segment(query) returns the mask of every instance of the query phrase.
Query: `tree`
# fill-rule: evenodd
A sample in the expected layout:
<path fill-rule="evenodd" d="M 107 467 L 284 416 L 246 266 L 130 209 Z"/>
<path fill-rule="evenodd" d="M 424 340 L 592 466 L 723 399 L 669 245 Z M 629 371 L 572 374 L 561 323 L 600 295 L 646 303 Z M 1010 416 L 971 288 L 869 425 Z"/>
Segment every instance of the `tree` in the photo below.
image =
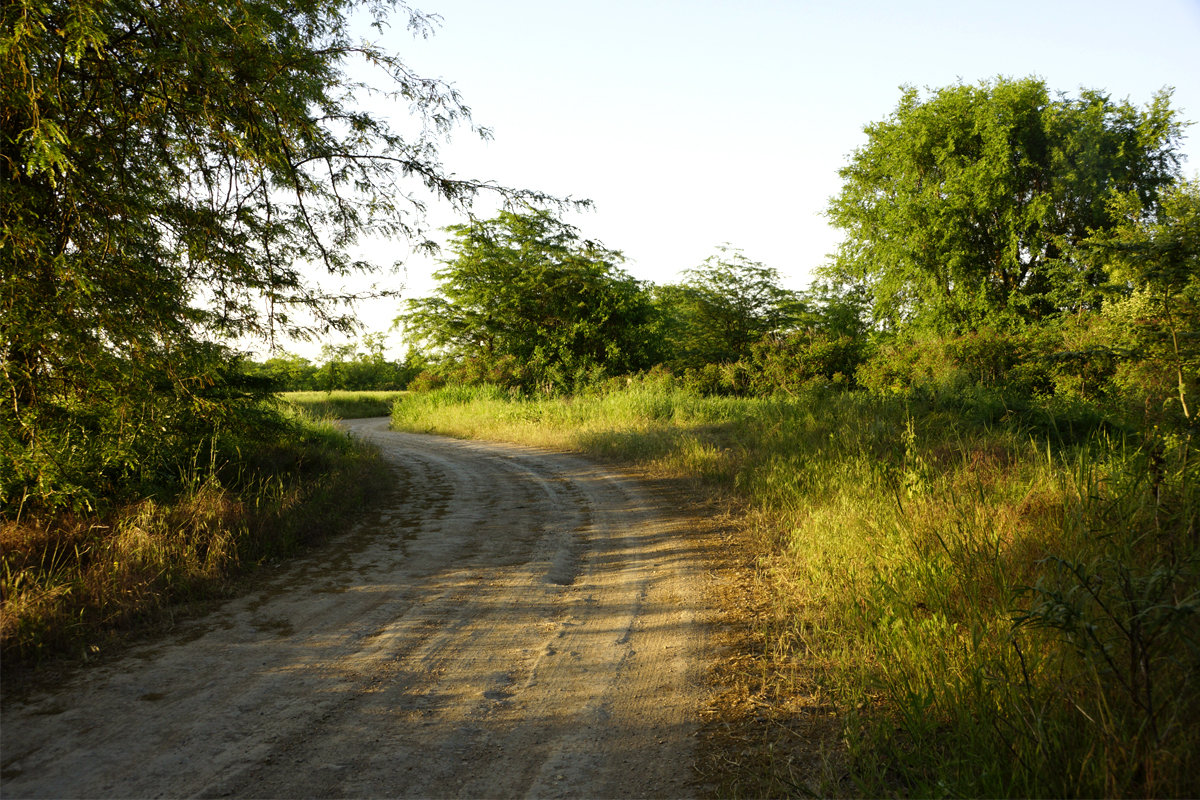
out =
<path fill-rule="evenodd" d="M 414 74 L 397 56 L 351 35 L 352 15 L 368 11 L 381 31 L 394 10 L 418 34 L 428 34 L 434 20 L 392 0 L 165 0 L 9 0 L 0 12 L 0 405 L 0 447 L 14 459 L 4 465 L 0 495 L 47 497 L 57 485 L 66 496 L 77 496 L 101 474 L 118 482 L 131 471 L 157 467 L 146 451 L 185 451 L 224 423 L 246 386 L 232 369 L 225 342 L 231 338 L 351 328 L 343 294 L 326 292 L 305 270 L 338 277 L 379 267 L 350 257 L 350 246 L 365 236 L 408 237 L 419 244 L 425 240 L 421 215 L 426 197 L 442 197 L 462 207 L 489 184 L 451 178 L 438 161 L 436 144 L 452 127 L 469 124 L 469 110 L 449 85 Z M 356 62 L 373 67 L 387 87 L 379 94 L 409 109 L 415 134 L 404 136 L 357 106 L 357 97 L 370 89 L 348 77 Z M 86 460 L 77 454 L 79 441 L 108 443 Z"/>
<path fill-rule="evenodd" d="M 587 375 L 624 373 L 649 366 L 654 352 L 650 326 L 653 310 L 643 286 L 617 266 L 623 257 L 595 242 L 580 239 L 579 232 L 542 209 L 523 213 L 504 212 L 494 219 L 451 226 L 453 256 L 435 276 L 441 283 L 435 296 L 410 300 L 398 321 L 412 338 L 451 361 L 477 361 L 486 370 L 507 363 L 525 374 L 517 383 L 547 383 L 569 390 Z"/>
<path fill-rule="evenodd" d="M 317 367 L 307 358 L 294 354 L 283 352 L 270 357 L 262 364 L 248 360 L 244 365 L 244 369 L 247 373 L 269 380 L 280 391 L 304 391 L 316 389 L 315 378 Z"/>
<path fill-rule="evenodd" d="M 1136 195 L 1114 196 L 1109 203 L 1116 223 L 1110 230 L 1096 233 L 1083 242 L 1083 254 L 1110 277 L 1109 289 L 1120 298 L 1113 305 L 1111 315 L 1120 318 L 1121 337 L 1131 340 L 1133 357 L 1125 364 L 1142 394 L 1161 395 L 1154 416 L 1173 405 L 1177 414 L 1187 424 L 1195 420 L 1195 395 L 1200 386 L 1200 183 L 1183 181 L 1163 192 L 1156 207 L 1149 214 Z M 1157 385 L 1166 391 L 1154 392 Z"/>
<path fill-rule="evenodd" d="M 739 249 L 723 245 L 699 267 L 684 272 L 681 284 L 656 289 L 657 302 L 664 319 L 665 354 L 668 361 L 678 366 L 695 367 L 708 363 L 734 362 L 747 355 L 751 346 L 766 335 L 781 332 L 796 322 L 804 309 L 798 294 L 781 287 L 778 271 L 750 259 Z"/>
<path fill-rule="evenodd" d="M 335 390 L 366 391 L 371 390 L 401 390 L 407 382 L 404 364 L 387 360 L 385 354 L 386 345 L 384 334 L 376 332 L 366 334 L 359 342 L 352 342 L 342 345 L 324 344 L 321 355 L 322 365 L 314 371 L 313 378 L 314 388 L 330 391 Z"/>
<path fill-rule="evenodd" d="M 845 231 L 845 239 L 826 275 L 850 282 L 865 281 L 871 290 L 876 323 L 893 329 L 911 323 L 945 332 L 967 331 L 981 324 L 1043 318 L 1100 305 L 1104 275 L 1073 256 L 1075 246 L 1094 231 L 1110 229 L 1115 221 L 1107 202 L 1112 192 L 1136 195 L 1145 207 L 1178 175 L 1177 149 L 1182 127 L 1169 107 L 1169 91 L 1160 92 L 1143 111 L 1096 91 L 1084 91 L 1079 98 L 1051 97 L 1043 81 L 1031 78 L 945 87 L 925 97 L 908 87 L 890 118 L 866 127 L 868 141 L 840 172 L 845 184 L 827 211 L 833 223 Z"/>

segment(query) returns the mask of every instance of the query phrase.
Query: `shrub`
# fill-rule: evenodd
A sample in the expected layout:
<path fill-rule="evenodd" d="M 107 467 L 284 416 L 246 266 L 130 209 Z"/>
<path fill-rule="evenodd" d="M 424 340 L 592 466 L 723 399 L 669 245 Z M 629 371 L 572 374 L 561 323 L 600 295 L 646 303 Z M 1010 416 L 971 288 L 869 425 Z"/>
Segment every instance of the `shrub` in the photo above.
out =
<path fill-rule="evenodd" d="M 793 393 L 812 383 L 833 383 L 851 385 L 858 366 L 863 362 L 864 340 L 844 335 L 834 336 L 820 334 L 794 333 L 788 336 L 763 338 L 753 346 L 750 362 L 753 366 L 751 384 L 755 394 L 767 394 L 778 391 Z"/>

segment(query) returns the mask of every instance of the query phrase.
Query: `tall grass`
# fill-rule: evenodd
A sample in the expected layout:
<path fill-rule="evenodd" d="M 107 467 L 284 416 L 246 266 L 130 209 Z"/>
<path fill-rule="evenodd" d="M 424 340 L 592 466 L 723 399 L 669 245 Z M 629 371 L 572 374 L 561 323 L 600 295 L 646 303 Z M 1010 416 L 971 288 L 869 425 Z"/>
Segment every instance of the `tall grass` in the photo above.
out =
<path fill-rule="evenodd" d="M 314 419 L 349 419 L 388 416 L 394 401 L 405 394 L 401 391 L 355 391 L 333 390 L 331 391 L 300 391 L 280 393 L 279 397 L 283 404 L 301 412 Z"/>
<path fill-rule="evenodd" d="M 99 515 L 58 515 L 0 521 L 0 605 L 0 643 L 6 674 L 15 667 L 35 664 L 48 656 L 88 657 L 121 631 L 170 618 L 182 603 L 222 595 L 232 577 L 259 563 L 293 554 L 305 543 L 329 534 L 385 480 L 375 452 L 347 438 L 328 423 L 295 421 L 288 435 L 269 444 L 261 443 L 234 463 L 192 464 L 179 493 L 128 501 Z"/>
<path fill-rule="evenodd" d="M 838 709 L 852 793 L 878 795 L 1063 796 L 1179 796 L 1200 794 L 1200 729 L 1188 722 L 1200 713 L 1200 537 L 1197 532 L 1200 486 L 1195 450 L 1186 437 L 1149 435 L 1135 442 L 1097 436 L 1080 446 L 1054 446 L 1014 426 L 982 426 L 953 413 L 860 394 L 814 392 L 803 396 L 741 399 L 700 397 L 663 383 L 639 382 L 619 391 L 558 400 L 514 398 L 494 389 L 459 389 L 405 396 L 393 409 L 394 426 L 466 436 L 511 439 L 623 459 L 742 497 L 766 535 L 761 563 L 770 580 L 775 606 L 765 648 L 773 662 L 775 698 L 816 690 Z M 846 792 L 843 775 L 807 776 L 809 791 Z M 805 713 L 780 698 L 776 718 Z M 793 786 L 795 776 L 781 775 L 774 787 Z"/>

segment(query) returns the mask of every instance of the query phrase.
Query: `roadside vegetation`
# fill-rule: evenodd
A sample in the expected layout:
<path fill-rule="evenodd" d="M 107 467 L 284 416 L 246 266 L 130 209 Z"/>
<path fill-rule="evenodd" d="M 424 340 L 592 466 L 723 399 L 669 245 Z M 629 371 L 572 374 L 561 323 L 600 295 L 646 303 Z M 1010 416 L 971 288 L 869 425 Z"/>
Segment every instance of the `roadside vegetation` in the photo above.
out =
<path fill-rule="evenodd" d="M 699 491 L 729 498 L 747 511 L 771 603 L 755 655 L 739 679 L 752 683 L 753 745 L 719 777 L 727 794 L 765 796 L 812 792 L 821 795 L 1109 796 L 1194 794 L 1200 690 L 1194 681 L 1200 650 L 1196 619 L 1200 582 L 1196 527 L 1200 495 L 1195 449 L 1180 437 L 1147 438 L 1095 429 L 1069 440 L 1023 424 L 978 420 L 954 405 L 815 387 L 794 396 L 709 397 L 661 377 L 573 398 L 522 398 L 493 387 L 446 389 L 403 397 L 392 414 L 396 428 L 526 442 L 626 461 L 659 476 L 686 479 Z M 832 713 L 839 723 L 814 759 L 813 720 Z"/>
<path fill-rule="evenodd" d="M 398 391 L 358 391 L 337 390 L 328 392 L 314 391 L 302 391 L 284 392 L 278 395 L 284 406 L 290 408 L 303 415 L 316 420 L 337 419 L 350 419 L 389 416 L 394 402 L 405 393 Z"/>
<path fill-rule="evenodd" d="M 827 213 L 845 241 L 807 290 L 786 289 L 777 270 L 728 245 L 666 286 L 641 282 L 622 268 L 622 255 L 557 218 L 569 201 L 456 177 L 439 163 L 436 141 L 462 126 L 486 138 L 451 85 L 415 75 L 397 55 L 357 41 L 344 0 L 105 6 L 17 1 L 5 6 L 0 68 L 0 488 L 0 651 L 6 671 L 60 653 L 88 655 L 119 630 L 171 617 L 179 603 L 222 593 L 231 577 L 331 532 L 382 477 L 370 454 L 309 417 L 391 414 L 396 427 L 568 447 L 683 479 L 726 502 L 749 532 L 765 603 L 755 652 L 727 677 L 745 695 L 723 719 L 730 737 L 716 780 L 732 795 L 1197 796 L 1200 792 L 1200 550 L 1197 397 L 1200 380 L 1200 184 L 1183 176 L 1178 151 L 1184 128 L 1165 90 L 1141 108 L 1091 89 L 1071 98 L 1030 77 L 904 93 L 849 159 Z M 353 296 L 323 287 L 309 267 L 337 279 L 382 270 L 352 256 L 365 238 L 393 238 L 432 251 L 414 182 L 463 212 L 482 191 L 497 194 L 505 210 L 455 226 L 434 293 L 402 303 L 397 321 L 411 347 L 402 361 L 386 358 L 381 333 L 323 353 L 321 365 L 286 353 L 253 363 L 230 344 L 354 330 Z M 411 140 L 356 105 L 358 67 L 371 65 L 411 113 Z M 370 7 L 382 27 L 390 7 L 419 36 L 437 19 L 387 3 Z"/>
<path fill-rule="evenodd" d="M 583 288 L 544 298 L 584 261 L 598 292 L 625 286 L 623 274 L 597 267 L 616 258 L 510 215 L 459 233 L 438 296 L 410 302 L 400 320 L 423 347 L 428 365 L 391 412 L 395 428 L 571 448 L 686 481 L 737 517 L 752 551 L 765 610 L 746 608 L 758 629 L 753 650 L 721 675 L 727 689 L 713 711 L 725 742 L 709 775 L 726 795 L 1007 796 L 1192 796 L 1200 792 L 1200 736 L 1190 721 L 1200 710 L 1200 474 L 1196 446 L 1200 351 L 1200 187 L 1180 176 L 1174 150 L 1182 129 L 1162 94 L 1142 110 L 1095 92 L 1055 97 L 1037 80 L 1001 80 L 904 95 L 890 118 L 867 127 L 868 144 L 854 154 L 828 212 L 847 240 L 808 291 L 786 291 L 774 271 L 728 246 L 669 286 L 642 286 L 651 313 L 617 314 L 601 303 L 569 303 Z M 579 337 L 616 319 L 625 332 L 610 354 Z M 511 278 L 530 260 L 543 265 L 530 286 Z"/>
<path fill-rule="evenodd" d="M 255 437 L 221 437 L 194 453 L 179 473 L 112 498 L 90 511 L 50 513 L 35 506 L 0 522 L 0 544 L 3 548 L 3 621 L 0 630 L 0 654 L 9 678 L 16 669 L 59 658 L 85 661 L 108 650 L 126 631 L 164 626 L 193 604 L 228 595 L 239 577 L 261 565 L 290 557 L 346 527 L 352 514 L 387 488 L 386 473 L 373 449 L 350 440 L 328 422 L 274 416 L 271 430 Z"/>

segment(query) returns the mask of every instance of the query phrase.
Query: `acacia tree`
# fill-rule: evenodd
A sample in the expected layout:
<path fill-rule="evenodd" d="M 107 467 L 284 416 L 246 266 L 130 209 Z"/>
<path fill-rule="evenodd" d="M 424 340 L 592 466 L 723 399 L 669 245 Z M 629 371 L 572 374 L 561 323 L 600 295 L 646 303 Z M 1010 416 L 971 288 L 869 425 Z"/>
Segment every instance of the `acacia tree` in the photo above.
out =
<path fill-rule="evenodd" d="M 549 383 L 561 389 L 571 389 L 579 380 L 598 374 L 620 374 L 649 366 L 654 351 L 651 330 L 653 308 L 642 285 L 618 267 L 622 254 L 581 238 L 577 230 L 542 210 L 523 213 L 503 212 L 495 219 L 450 227 L 452 256 L 435 276 L 441 281 L 435 296 L 410 300 L 398 321 L 412 339 L 452 362 L 477 361 L 485 370 L 508 364 L 526 376 L 517 383 Z"/>
<path fill-rule="evenodd" d="M 708 363 L 734 362 L 749 354 L 751 346 L 769 334 L 780 333 L 801 319 L 804 306 L 799 295 L 780 286 L 780 276 L 777 270 L 747 257 L 740 249 L 722 245 L 698 267 L 685 271 L 679 284 L 661 287 L 655 291 L 663 322 L 664 354 L 676 366 L 693 367 Z"/>
<path fill-rule="evenodd" d="M 1169 91 L 1160 92 L 1143 111 L 1095 91 L 1083 91 L 1078 99 L 1051 95 L 1042 81 L 1029 78 L 941 88 L 926 97 L 909 87 L 889 119 L 867 126 L 868 141 L 840 172 L 845 184 L 827 211 L 832 222 L 845 231 L 845 240 L 825 275 L 849 282 L 864 281 L 872 292 L 874 320 L 887 328 L 916 323 L 947 332 L 967 330 L 985 322 L 1037 319 L 1100 305 L 1105 274 L 1075 257 L 1075 246 L 1094 231 L 1110 229 L 1115 221 L 1108 203 L 1111 192 L 1135 195 L 1144 207 L 1152 204 L 1160 188 L 1177 178 L 1180 125 L 1169 106 Z"/>
<path fill-rule="evenodd" d="M 213 432 L 239 392 L 224 341 L 236 336 L 298 335 L 353 325 L 342 295 L 326 292 L 305 270 L 336 276 L 378 268 L 350 256 L 350 246 L 366 235 L 425 239 L 420 215 L 426 198 L 441 197 L 461 206 L 490 184 L 451 178 L 438 161 L 436 144 L 452 127 L 469 124 L 469 110 L 450 86 L 415 75 L 399 57 L 352 34 L 352 18 L 369 12 L 380 31 L 393 12 L 417 34 L 428 34 L 434 20 L 397 2 L 345 0 L 9 0 L 0 12 L 0 448 L 10 458 L 0 465 L 0 494 L 48 497 L 56 486 L 69 496 L 99 475 L 117 480 Z M 403 136 L 356 104 L 368 88 L 348 78 L 352 65 L 374 66 L 385 98 L 407 106 L 415 133 Z"/>

